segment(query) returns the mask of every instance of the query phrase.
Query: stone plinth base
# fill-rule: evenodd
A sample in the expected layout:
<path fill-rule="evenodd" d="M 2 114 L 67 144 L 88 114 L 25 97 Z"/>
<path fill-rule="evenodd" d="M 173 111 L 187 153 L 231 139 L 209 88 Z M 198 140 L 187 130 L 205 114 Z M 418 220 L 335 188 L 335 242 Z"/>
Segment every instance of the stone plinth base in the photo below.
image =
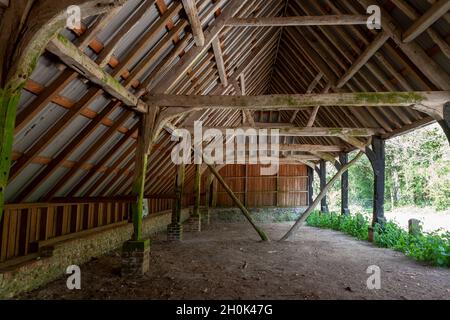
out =
<path fill-rule="evenodd" d="M 129 241 L 124 243 L 122 251 L 122 266 L 121 273 L 122 277 L 139 277 L 143 275 L 149 271 L 150 255 L 150 240 L 144 240 L 142 241 Z"/>
<path fill-rule="evenodd" d="M 186 232 L 201 232 L 202 219 L 201 216 L 192 216 L 184 223 L 183 228 L 183 230 Z"/>
<path fill-rule="evenodd" d="M 167 228 L 167 240 L 170 241 L 181 241 L 182 239 L 183 227 L 181 224 L 177 223 L 171 223 L 173 224 L 169 224 Z"/>

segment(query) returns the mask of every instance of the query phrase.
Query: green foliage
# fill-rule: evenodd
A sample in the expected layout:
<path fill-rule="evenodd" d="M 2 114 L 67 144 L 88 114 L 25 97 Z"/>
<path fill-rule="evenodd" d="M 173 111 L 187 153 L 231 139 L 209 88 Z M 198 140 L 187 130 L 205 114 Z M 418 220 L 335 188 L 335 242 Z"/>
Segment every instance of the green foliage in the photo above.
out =
<path fill-rule="evenodd" d="M 311 226 L 327 229 L 332 229 L 337 231 L 341 231 L 347 234 L 357 238 L 361 240 L 368 240 L 368 233 L 369 223 L 367 219 L 362 215 L 350 216 L 345 216 L 334 214 L 321 214 L 320 212 L 316 212 L 311 214 L 306 223 Z"/>
<path fill-rule="evenodd" d="M 391 210 L 397 207 L 409 206 L 424 207 L 428 206 L 440 211 L 444 211 L 450 208 L 450 155 L 448 141 L 438 124 L 386 141 L 386 151 L 385 210 Z M 368 211 L 372 209 L 373 189 L 373 170 L 367 157 L 363 157 L 354 166 L 349 169 L 349 181 L 350 185 L 349 194 L 350 203 Z M 340 184 L 335 184 L 328 193 L 330 201 L 330 206 L 335 211 L 339 207 L 340 195 Z M 327 169 L 328 173 L 328 180 L 334 174 L 335 170 L 330 164 Z M 315 191 L 319 190 L 317 179 L 315 179 Z"/>
<path fill-rule="evenodd" d="M 434 233 L 427 234 L 411 235 L 393 222 L 388 222 L 382 226 L 378 225 L 375 227 L 374 242 L 378 247 L 389 248 L 402 252 L 407 256 L 419 261 L 429 263 L 433 265 L 445 267 L 450 267 L 450 232 L 442 234 Z M 340 231 L 357 238 L 361 240 L 367 240 L 368 236 L 369 220 L 361 214 L 348 216 L 344 216 L 336 214 L 322 214 L 316 211 L 308 218 L 307 223 L 309 226 Z"/>
<path fill-rule="evenodd" d="M 411 235 L 394 223 L 390 222 L 385 224 L 382 229 L 379 225 L 376 226 L 375 239 L 374 238 L 376 244 L 381 247 L 390 248 L 402 252 L 406 255 L 419 261 L 426 262 L 437 266 L 450 267 L 450 232 L 442 234 L 434 233 L 422 234 L 415 236 Z"/>

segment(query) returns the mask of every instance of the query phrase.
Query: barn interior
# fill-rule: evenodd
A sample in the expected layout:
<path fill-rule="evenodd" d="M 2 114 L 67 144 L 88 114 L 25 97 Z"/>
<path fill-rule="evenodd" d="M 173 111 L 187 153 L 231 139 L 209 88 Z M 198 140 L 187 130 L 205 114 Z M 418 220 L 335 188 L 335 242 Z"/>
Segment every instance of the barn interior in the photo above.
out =
<path fill-rule="evenodd" d="M 0 186 L 0 298 L 9 298 L 26 293 L 54 281 L 46 292 L 37 293 L 40 298 L 122 298 L 130 295 L 129 278 L 144 277 L 133 289 L 133 298 L 301 298 L 401 298 L 404 293 L 394 280 L 409 281 L 402 268 L 417 274 L 422 290 L 411 290 L 408 297 L 449 297 L 449 271 L 428 269 L 392 252 L 381 253 L 367 243 L 357 243 L 336 235 L 301 227 L 312 211 L 328 212 L 326 192 L 330 183 L 341 180 L 341 214 L 349 214 L 347 169 L 361 157 L 369 158 L 374 172 L 372 227 L 384 222 L 385 141 L 438 122 L 450 141 L 450 0 L 181 0 L 64 0 L 54 1 L 0 0 L 1 113 Z M 378 259 L 394 272 L 391 291 L 380 294 L 357 289 L 368 266 Z M 89 264 L 92 271 L 82 279 L 88 283 L 100 281 L 87 292 L 69 293 L 64 288 L 67 266 Z M 252 217 L 254 212 L 267 210 L 274 216 L 285 209 L 301 214 L 296 224 L 261 224 Z M 225 147 L 238 145 L 238 128 L 245 133 L 243 159 L 232 164 L 217 160 L 230 152 Z M 249 150 L 255 144 L 277 163 L 275 172 L 265 173 L 268 164 Z M 181 164 L 174 161 L 174 148 L 189 139 Z M 226 223 L 214 218 L 228 210 L 243 219 Z M 214 138 L 195 140 L 195 130 L 201 123 L 203 132 L 211 131 Z M 123 287 L 112 286 L 105 296 L 98 295 L 99 287 L 111 285 L 115 278 Z M 327 182 L 327 162 L 335 166 L 337 174 Z M 341 263 L 342 279 L 335 280 L 332 266 Z M 262 147 L 261 132 L 276 139 Z M 229 289 L 242 281 L 250 284 L 241 291 Z M 320 180 L 320 190 L 313 191 L 314 178 Z M 231 281 L 214 276 L 215 270 Z M 257 284 L 266 280 L 266 287 Z"/>

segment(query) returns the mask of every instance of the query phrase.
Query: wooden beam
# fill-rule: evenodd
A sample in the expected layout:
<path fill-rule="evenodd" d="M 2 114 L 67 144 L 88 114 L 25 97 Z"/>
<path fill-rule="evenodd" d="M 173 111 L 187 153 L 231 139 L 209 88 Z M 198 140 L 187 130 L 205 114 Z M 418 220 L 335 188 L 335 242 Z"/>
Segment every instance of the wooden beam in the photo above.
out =
<path fill-rule="evenodd" d="M 336 85 L 337 88 L 341 88 L 363 67 L 386 42 L 390 38 L 389 34 L 385 32 L 381 32 L 375 39 L 358 58 L 353 64 L 350 68 L 345 74 L 345 75 L 341 77 Z"/>
<path fill-rule="evenodd" d="M 281 152 L 285 151 L 302 152 L 339 152 L 343 151 L 343 147 L 334 145 L 319 145 L 297 144 L 299 145 L 293 144 L 294 145 L 286 144 L 282 144 L 277 146 L 280 151 Z"/>
<path fill-rule="evenodd" d="M 416 20 L 412 26 L 403 34 L 403 42 L 407 43 L 413 41 L 430 27 L 438 20 L 450 10 L 450 0 L 438 0 L 423 16 Z"/>
<path fill-rule="evenodd" d="M 220 108 L 244 110 L 294 110 L 318 106 L 335 107 L 339 106 L 368 107 L 408 107 L 416 105 L 433 106 L 437 105 L 442 106 L 450 100 L 450 91 L 439 91 L 435 92 L 398 92 L 348 93 L 318 94 L 298 94 L 276 95 L 254 96 L 218 96 L 150 95 L 143 99 L 149 105 L 169 107 L 190 108 Z"/>
<path fill-rule="evenodd" d="M 273 128 L 266 128 L 269 132 L 272 130 L 278 130 L 278 134 L 281 136 L 304 137 L 339 137 L 342 135 L 356 137 L 369 137 L 384 132 L 383 130 L 374 128 L 336 128 L 314 127 L 303 127 L 305 128 L 297 127 L 288 128 L 284 127 L 277 127 L 275 122 Z M 243 129 L 246 135 L 259 134 L 258 128 L 244 127 L 235 128 L 225 127 L 204 127 L 203 130 L 206 138 L 206 131 L 210 129 L 219 130 L 224 136 L 227 130 L 232 129 Z M 189 130 L 194 135 L 194 127 L 185 127 L 185 129 Z M 248 129 L 254 129 L 255 131 L 253 133 Z"/>
<path fill-rule="evenodd" d="M 326 26 L 349 25 L 367 25 L 368 16 L 362 15 L 326 15 L 324 16 L 303 16 L 281 17 L 268 17 L 246 18 L 234 18 L 227 21 L 225 25 L 236 27 L 275 27 L 302 26 Z"/>
<path fill-rule="evenodd" d="M 367 144 L 354 137 L 346 135 L 338 135 L 339 139 L 340 138 L 349 144 L 355 147 L 364 152 L 366 152 L 365 151 Z"/>
<path fill-rule="evenodd" d="M 217 37 L 213 40 L 212 45 L 215 57 L 217 67 L 219 74 L 220 79 L 223 86 L 228 86 L 228 81 L 227 74 L 223 58 L 223 55 L 220 41 L 218 37 Z"/>
<path fill-rule="evenodd" d="M 189 20 L 191 26 L 192 32 L 194 36 L 195 42 L 197 46 L 202 47 L 205 45 L 205 37 L 203 31 L 201 22 L 199 18 L 198 11 L 195 2 L 195 0 L 182 0 L 183 6 Z"/>
<path fill-rule="evenodd" d="M 47 49 L 58 57 L 71 68 L 80 73 L 89 80 L 98 85 L 114 97 L 122 101 L 126 105 L 132 107 L 133 110 L 143 113 L 149 112 L 147 106 L 136 96 L 129 91 L 110 75 L 102 69 L 66 38 L 61 35 L 59 35 L 48 44 Z"/>

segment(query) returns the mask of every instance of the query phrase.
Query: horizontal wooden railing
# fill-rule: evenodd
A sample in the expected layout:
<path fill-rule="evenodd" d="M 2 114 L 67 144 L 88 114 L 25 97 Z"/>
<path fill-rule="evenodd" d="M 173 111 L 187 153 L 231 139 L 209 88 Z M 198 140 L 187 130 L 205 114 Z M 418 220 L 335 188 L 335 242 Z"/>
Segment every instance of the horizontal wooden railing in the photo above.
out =
<path fill-rule="evenodd" d="M 80 233 L 89 230 L 100 229 L 110 225 L 119 224 L 129 219 L 130 205 L 132 201 L 128 198 L 105 199 L 79 199 L 70 202 L 61 200 L 45 203 L 32 203 L 10 204 L 5 205 L 4 212 L 0 225 L 0 262 L 34 253 L 39 247 L 39 243 L 48 243 L 52 240 L 65 239 L 67 235 Z"/>

